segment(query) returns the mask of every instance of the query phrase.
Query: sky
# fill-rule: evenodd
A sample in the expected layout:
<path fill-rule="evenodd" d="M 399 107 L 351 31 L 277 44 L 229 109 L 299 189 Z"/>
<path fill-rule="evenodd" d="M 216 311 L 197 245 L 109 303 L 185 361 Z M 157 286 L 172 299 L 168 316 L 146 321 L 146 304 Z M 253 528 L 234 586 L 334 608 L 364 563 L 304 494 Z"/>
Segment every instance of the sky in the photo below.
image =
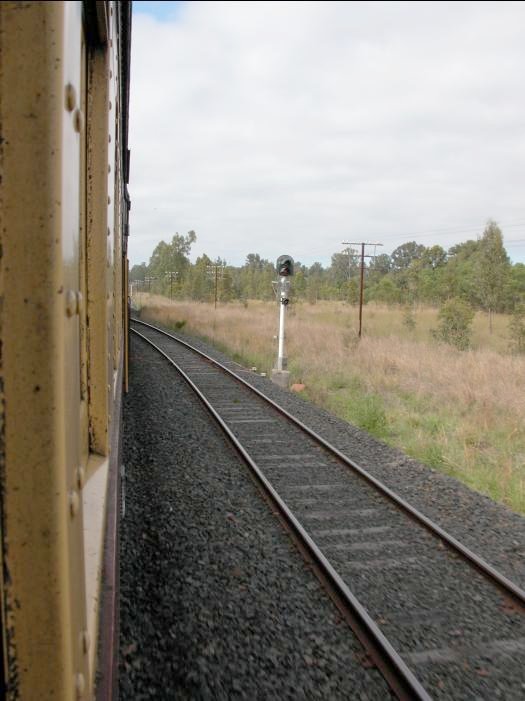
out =
<path fill-rule="evenodd" d="M 449 246 L 481 236 L 487 220 L 494 219 L 503 231 L 505 246 L 513 262 L 525 262 L 525 2 L 272 2 L 133 2 L 130 119 L 131 174 L 129 188 L 132 202 L 129 247 L 131 265 L 148 261 L 157 243 L 194 229 L 198 238 L 192 249 L 192 260 L 203 254 L 241 266 L 250 252 L 272 260 L 285 253 L 309 266 L 316 261 L 328 266 L 332 254 L 344 250 L 343 241 L 381 243 L 367 253 L 391 253 L 397 246 L 412 240 L 425 245 Z"/>

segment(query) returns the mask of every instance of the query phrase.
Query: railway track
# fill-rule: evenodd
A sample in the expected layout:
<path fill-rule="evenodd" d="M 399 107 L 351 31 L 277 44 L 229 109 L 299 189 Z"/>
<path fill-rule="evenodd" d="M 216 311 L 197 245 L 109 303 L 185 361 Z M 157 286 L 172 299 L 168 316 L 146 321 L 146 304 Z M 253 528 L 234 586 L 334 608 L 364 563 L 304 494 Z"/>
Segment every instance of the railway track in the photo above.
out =
<path fill-rule="evenodd" d="M 133 331 L 163 354 L 180 372 L 210 410 L 248 465 L 314 567 L 375 663 L 399 698 L 522 698 L 525 693 L 525 592 L 325 441 L 223 365 L 166 332 L 134 319 L 143 332 Z"/>

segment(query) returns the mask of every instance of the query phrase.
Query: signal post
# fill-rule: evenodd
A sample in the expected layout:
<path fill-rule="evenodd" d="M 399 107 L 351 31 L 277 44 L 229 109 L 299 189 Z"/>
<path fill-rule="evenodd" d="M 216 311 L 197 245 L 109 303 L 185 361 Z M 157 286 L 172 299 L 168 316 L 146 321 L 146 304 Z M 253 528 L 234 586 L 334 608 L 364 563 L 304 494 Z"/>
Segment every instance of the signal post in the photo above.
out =
<path fill-rule="evenodd" d="M 287 255 L 282 255 L 277 260 L 276 266 L 279 277 L 279 281 L 275 283 L 276 287 L 276 291 L 280 304 L 279 325 L 278 348 L 277 367 L 272 369 L 271 378 L 273 382 L 286 389 L 289 387 L 290 373 L 287 369 L 287 359 L 284 348 L 285 332 L 285 311 L 289 302 L 290 288 L 290 281 L 288 278 L 294 274 L 294 263 L 292 257 Z"/>

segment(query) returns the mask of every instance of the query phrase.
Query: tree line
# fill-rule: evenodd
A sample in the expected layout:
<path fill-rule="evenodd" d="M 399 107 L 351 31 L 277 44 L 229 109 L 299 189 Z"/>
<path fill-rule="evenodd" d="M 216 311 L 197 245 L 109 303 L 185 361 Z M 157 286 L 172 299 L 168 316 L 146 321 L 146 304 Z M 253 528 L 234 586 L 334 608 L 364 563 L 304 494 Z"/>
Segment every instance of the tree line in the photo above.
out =
<path fill-rule="evenodd" d="M 525 265 L 521 263 L 512 264 L 505 249 L 501 230 L 495 221 L 489 221 L 480 237 L 454 246 L 446 250 L 438 245 L 427 247 L 412 241 L 400 245 L 390 254 L 379 254 L 365 263 L 365 302 L 374 301 L 390 304 L 409 305 L 426 304 L 439 306 L 451 299 L 459 299 L 473 308 L 485 310 L 490 316 L 495 312 L 513 312 L 525 303 Z M 213 260 L 204 254 L 191 263 L 189 257 L 196 235 L 192 230 L 185 235 L 175 234 L 170 243 L 162 241 L 157 245 L 148 263 L 132 266 L 129 280 L 143 289 L 175 298 L 209 301 L 214 298 L 216 285 L 219 302 L 254 299 L 269 300 L 274 297 L 272 283 L 277 277 L 274 263 L 253 252 L 247 255 L 244 265 L 236 267 L 219 258 Z M 353 304 L 359 302 L 360 256 L 352 249 L 332 254 L 330 266 L 324 267 L 319 261 L 308 267 L 297 260 L 292 285 L 292 298 L 314 303 L 318 300 L 343 300 Z"/>

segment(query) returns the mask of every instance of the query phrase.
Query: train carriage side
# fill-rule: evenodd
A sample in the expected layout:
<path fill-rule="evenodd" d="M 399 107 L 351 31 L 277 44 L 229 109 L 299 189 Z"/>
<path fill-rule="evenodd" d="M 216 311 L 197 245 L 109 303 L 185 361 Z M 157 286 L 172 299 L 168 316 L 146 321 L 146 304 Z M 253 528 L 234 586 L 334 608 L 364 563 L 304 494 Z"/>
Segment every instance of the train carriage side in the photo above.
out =
<path fill-rule="evenodd" d="M 0 2 L 0 354 L 0 493 L 1 601 L 2 683 L 7 699 L 110 699 L 116 674 L 117 618 L 117 523 L 121 393 L 126 374 L 128 193 L 129 152 L 127 143 L 131 2 Z"/>

